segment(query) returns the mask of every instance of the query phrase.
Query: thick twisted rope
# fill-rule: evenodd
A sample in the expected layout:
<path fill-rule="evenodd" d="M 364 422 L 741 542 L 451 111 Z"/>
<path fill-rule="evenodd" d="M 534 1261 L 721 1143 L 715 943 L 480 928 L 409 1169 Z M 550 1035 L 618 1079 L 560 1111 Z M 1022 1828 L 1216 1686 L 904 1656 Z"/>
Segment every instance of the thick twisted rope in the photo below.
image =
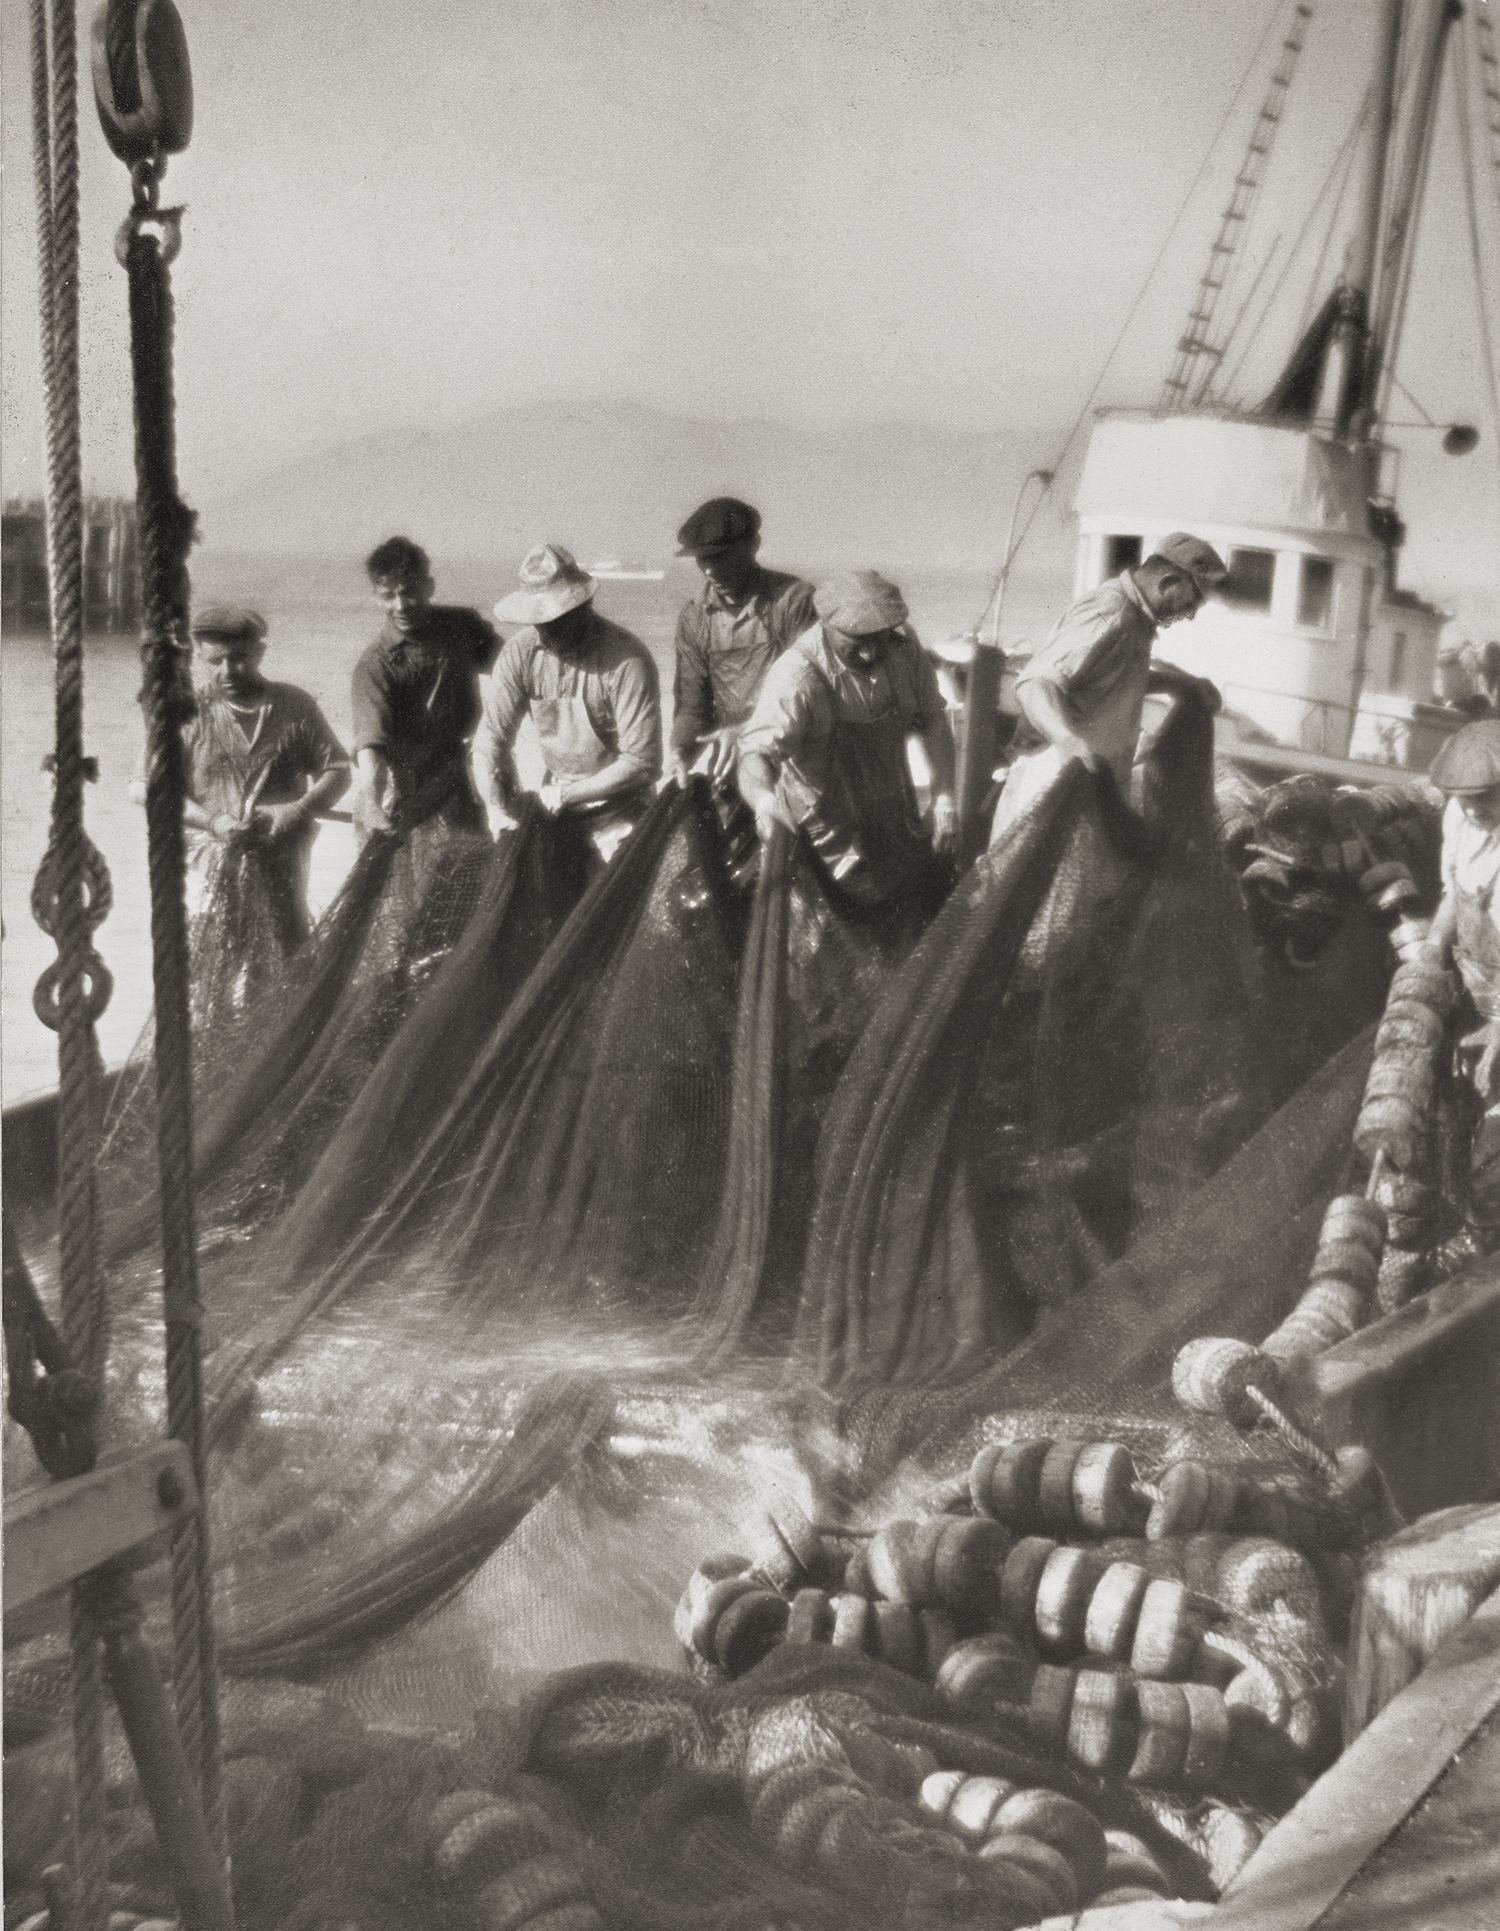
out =
<path fill-rule="evenodd" d="M 93 1019 L 103 966 L 94 972 L 87 884 L 91 852 L 83 821 L 83 528 L 79 378 L 79 176 L 76 21 L 73 0 L 53 0 L 49 56 L 47 19 L 40 0 L 33 0 L 31 15 L 33 150 L 36 179 L 42 373 L 45 385 L 48 488 L 47 542 L 51 625 L 54 651 L 56 751 L 51 833 L 37 897 L 46 904 L 58 955 L 37 993 L 55 991 L 59 1055 L 58 1156 L 59 1263 L 63 1338 L 72 1360 L 98 1380 L 105 1344 L 96 1241 L 94 1182 L 100 1068 Z M 98 1641 L 75 1588 L 70 1612 L 75 1854 L 81 1920 L 88 1931 L 102 1931 L 108 1920 L 108 1852 L 103 1735 L 104 1697 Z"/>
<path fill-rule="evenodd" d="M 192 1164 L 192 1083 L 187 922 L 184 898 L 185 851 L 182 818 L 185 781 L 181 726 L 195 708 L 188 672 L 188 553 L 195 521 L 177 494 L 172 356 L 174 316 L 169 271 L 163 245 L 137 221 L 124 248 L 129 285 L 144 626 L 142 648 L 148 747 L 146 797 L 154 982 L 159 1174 L 166 1329 L 168 1434 L 187 1445 L 201 1494 L 207 1490 Z M 207 1529 L 201 1511 L 173 1543 L 174 1687 L 184 1746 L 199 1775 L 205 1818 L 220 1858 L 228 1860 Z M 137 215 L 154 222 L 155 183 L 161 164 L 136 168 Z"/>

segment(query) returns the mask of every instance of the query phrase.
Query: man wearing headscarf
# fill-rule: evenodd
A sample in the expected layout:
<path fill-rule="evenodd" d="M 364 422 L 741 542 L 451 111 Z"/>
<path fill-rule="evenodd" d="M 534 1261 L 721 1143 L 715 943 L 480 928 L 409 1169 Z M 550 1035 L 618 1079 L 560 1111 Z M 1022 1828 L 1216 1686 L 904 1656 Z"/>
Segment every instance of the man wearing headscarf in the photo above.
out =
<path fill-rule="evenodd" d="M 761 517 L 753 505 L 722 496 L 703 503 L 678 530 L 679 556 L 692 556 L 705 582 L 701 594 L 684 605 L 677 622 L 672 743 L 674 765 L 680 778 L 696 765 L 718 784 L 733 776 L 739 732 L 752 712 L 768 670 L 792 642 L 816 622 L 812 586 L 797 577 L 765 568 L 759 561 Z"/>
<path fill-rule="evenodd" d="M 895 585 L 871 569 L 841 574 L 820 587 L 813 600 L 819 620 L 772 665 L 739 742 L 739 784 L 764 840 L 777 822 L 804 831 L 844 889 L 858 899 L 924 912 L 934 910 L 950 880 L 957 829 L 953 796 L 954 750 L 934 667 L 909 627 L 907 607 Z M 933 775 L 931 829 L 922 826 L 907 758 L 909 740 L 920 741 Z"/>
<path fill-rule="evenodd" d="M 506 824 L 520 788 L 512 751 L 522 719 L 530 716 L 547 769 L 539 797 L 551 813 L 578 820 L 599 858 L 608 861 L 650 804 L 662 761 L 659 682 L 655 664 L 639 638 L 599 614 L 592 603 L 598 584 L 561 544 L 546 544 L 530 553 L 520 568 L 521 588 L 495 604 L 497 622 L 524 625 L 502 645 L 485 693 L 473 750 L 476 775 L 495 830 Z"/>
<path fill-rule="evenodd" d="M 1177 691 L 1190 686 L 1217 712 L 1220 696 L 1211 684 L 1151 658 L 1158 629 L 1192 617 L 1228 574 L 1218 554 L 1203 540 L 1180 531 L 1162 539 L 1143 563 L 1104 583 L 1067 609 L 1047 641 L 1018 673 L 1015 695 L 1023 717 L 1013 742 L 1016 754 L 993 821 L 991 843 L 995 843 L 1073 758 L 1095 770 L 1108 769 L 1127 803 L 1146 694 L 1151 690 Z"/>

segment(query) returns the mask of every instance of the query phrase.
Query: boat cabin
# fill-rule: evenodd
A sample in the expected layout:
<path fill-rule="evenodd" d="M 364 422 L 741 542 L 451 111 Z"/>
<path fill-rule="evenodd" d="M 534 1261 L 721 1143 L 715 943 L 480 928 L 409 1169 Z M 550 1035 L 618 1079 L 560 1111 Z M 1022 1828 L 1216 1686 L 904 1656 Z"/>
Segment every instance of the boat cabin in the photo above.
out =
<path fill-rule="evenodd" d="M 1465 720 L 1432 705 L 1438 636 L 1446 614 L 1394 584 L 1394 544 L 1372 534 L 1364 461 L 1350 444 L 1311 430 L 1222 415 L 1105 412 L 1096 423 L 1078 489 L 1077 595 L 1140 561 L 1160 537 L 1182 528 L 1211 541 L 1231 569 L 1227 586 L 1192 622 L 1163 633 L 1159 654 L 1220 686 L 1227 709 L 1289 746 L 1314 753 L 1424 769 L 1444 737 Z"/>

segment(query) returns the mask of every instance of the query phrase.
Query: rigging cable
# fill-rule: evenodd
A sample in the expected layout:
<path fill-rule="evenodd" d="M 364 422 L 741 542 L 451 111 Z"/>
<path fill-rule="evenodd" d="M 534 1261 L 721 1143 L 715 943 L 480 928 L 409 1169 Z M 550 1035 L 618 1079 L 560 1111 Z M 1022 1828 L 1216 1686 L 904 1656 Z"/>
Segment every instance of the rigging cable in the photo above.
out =
<path fill-rule="evenodd" d="M 1224 133 L 1248 85 L 1282 10 L 1282 0 L 1275 0 L 1264 32 L 1216 129 L 1130 309 L 1069 432 L 1051 469 L 1054 480 L 1086 419 L 1125 338 L 1151 286 Z M 1042 505 L 1052 490 L 1050 482 L 1037 498 L 1005 556 L 985 608 L 987 612 L 1019 553 Z"/>
<path fill-rule="evenodd" d="M 1311 208 L 1232 370 L 1226 378 L 1218 400 L 1225 402 L 1243 367 L 1317 218 L 1325 196 L 1338 178 L 1339 192 L 1330 217 L 1329 238 L 1332 234 L 1352 170 L 1355 149 L 1370 112 L 1371 94 L 1367 91 L 1363 104 L 1326 174 Z M 1325 239 L 1324 256 L 1329 243 Z"/>
<path fill-rule="evenodd" d="M 1475 279 L 1475 295 L 1483 355 L 1496 431 L 1500 436 L 1500 384 L 1497 380 L 1496 361 L 1485 296 L 1485 281 L 1473 164 L 1472 131 L 1467 100 L 1468 72 L 1465 39 L 1461 32 L 1456 38 L 1456 58 L 1453 69 L 1470 247 Z"/>
<path fill-rule="evenodd" d="M 109 908 L 102 860 L 87 838 L 82 793 L 91 766 L 83 751 L 83 526 L 79 344 L 79 156 L 77 114 L 77 27 L 73 0 L 31 0 L 30 17 L 32 140 L 37 208 L 41 357 L 46 396 L 47 538 L 50 619 L 55 669 L 55 757 L 50 839 L 32 890 L 32 914 L 56 942 L 57 956 L 35 988 L 34 1008 L 58 1034 L 58 1203 L 60 1296 L 63 1338 L 69 1357 L 92 1382 L 96 1423 L 107 1329 L 98 1266 L 94 1189 L 100 1063 L 94 1023 L 108 997 L 109 976 L 92 945 L 92 932 Z M 85 1931 L 101 1931 L 109 1915 L 102 1655 L 83 1589 L 75 1583 L 69 1595 L 73 1760 L 72 1854 L 78 1919 Z M 96 1441 L 91 1429 L 77 1437 L 78 1473 L 93 1465 Z"/>

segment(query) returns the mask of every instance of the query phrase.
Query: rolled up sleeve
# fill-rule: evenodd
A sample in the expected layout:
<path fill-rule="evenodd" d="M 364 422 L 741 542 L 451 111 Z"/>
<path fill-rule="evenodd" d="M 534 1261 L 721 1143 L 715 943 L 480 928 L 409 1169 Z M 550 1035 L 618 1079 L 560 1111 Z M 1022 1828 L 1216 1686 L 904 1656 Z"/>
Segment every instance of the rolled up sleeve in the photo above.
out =
<path fill-rule="evenodd" d="M 800 659 L 788 655 L 778 660 L 768 674 L 751 717 L 741 731 L 738 748 L 740 757 L 758 755 L 777 767 L 805 744 L 829 734 L 832 718 L 818 702 L 815 676 Z"/>
<path fill-rule="evenodd" d="M 492 670 L 481 686 L 481 716 L 473 744 L 473 762 L 481 780 L 496 779 L 509 772 L 511 750 L 530 701 L 526 675 L 528 657 L 527 640 L 535 633 L 521 632 L 508 639 L 500 648 Z"/>
<path fill-rule="evenodd" d="M 1017 689 L 1030 682 L 1048 681 L 1066 693 L 1108 677 L 1116 660 L 1128 650 L 1117 620 L 1104 613 L 1091 612 L 1065 622 L 1019 673 L 1016 680 Z"/>

